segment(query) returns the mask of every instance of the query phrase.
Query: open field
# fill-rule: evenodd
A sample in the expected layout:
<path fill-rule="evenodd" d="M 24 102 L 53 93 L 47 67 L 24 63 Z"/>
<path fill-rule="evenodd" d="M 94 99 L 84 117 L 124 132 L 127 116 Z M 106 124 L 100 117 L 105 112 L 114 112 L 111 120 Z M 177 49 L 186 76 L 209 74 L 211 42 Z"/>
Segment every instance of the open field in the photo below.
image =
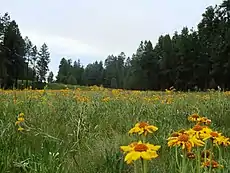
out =
<path fill-rule="evenodd" d="M 160 156 L 150 162 L 150 173 L 176 173 L 175 165 L 174 150 L 167 146 L 167 139 L 173 131 L 191 127 L 191 123 L 186 118 L 194 112 L 212 119 L 211 128 L 221 132 L 226 136 L 230 136 L 230 92 L 183 93 L 177 92 L 147 92 L 115 90 L 109 90 L 97 87 L 92 87 L 90 91 L 83 91 L 79 89 L 73 90 L 33 90 L 15 91 L 0 91 L 0 173 L 112 173 L 129 173 L 133 172 L 133 167 L 124 163 L 124 156 L 120 149 L 120 145 L 127 145 L 135 139 L 128 135 L 128 131 L 138 122 L 143 121 L 147 121 L 151 124 L 159 128 L 149 139 L 152 144 L 161 145 L 158 154 Z M 218 161 L 225 167 L 219 172 L 227 173 L 230 172 L 230 146 L 222 148 L 222 159 Z M 21 126 L 24 130 L 18 132 L 18 127 L 15 123 L 20 112 L 24 113 L 24 122 Z"/>

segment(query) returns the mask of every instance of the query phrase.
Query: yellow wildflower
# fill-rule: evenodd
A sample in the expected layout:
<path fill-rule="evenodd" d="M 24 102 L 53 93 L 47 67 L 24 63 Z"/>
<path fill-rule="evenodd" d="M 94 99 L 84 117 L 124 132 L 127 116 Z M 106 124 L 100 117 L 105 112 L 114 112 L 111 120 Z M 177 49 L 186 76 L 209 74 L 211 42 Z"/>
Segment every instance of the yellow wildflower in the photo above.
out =
<path fill-rule="evenodd" d="M 19 126 L 18 131 L 23 131 L 25 129 Z"/>
<path fill-rule="evenodd" d="M 105 97 L 101 100 L 104 102 L 106 102 L 110 101 L 110 97 Z"/>
<path fill-rule="evenodd" d="M 139 135 L 144 134 L 146 137 L 147 133 L 152 133 L 158 130 L 158 128 L 156 126 L 150 125 L 146 122 L 142 122 L 138 123 L 128 132 L 129 134 L 138 133 Z"/>
<path fill-rule="evenodd" d="M 140 141 L 137 143 L 133 143 L 127 146 L 123 146 L 119 147 L 125 152 L 128 152 L 125 158 L 125 160 L 127 163 L 128 164 L 133 163 L 131 162 L 139 159 L 150 160 L 154 158 L 158 157 L 158 155 L 156 151 L 160 149 L 161 146 L 155 145 L 157 146 L 147 143 L 143 143 Z"/>
<path fill-rule="evenodd" d="M 199 117 L 201 116 L 196 113 L 193 114 L 188 117 L 189 122 L 190 121 L 193 122 L 197 122 L 198 124 L 202 123 L 208 125 L 212 124 L 211 123 L 211 120 L 206 117 Z"/>
<path fill-rule="evenodd" d="M 21 113 L 17 116 L 20 117 L 24 117 L 24 113 Z"/>
<path fill-rule="evenodd" d="M 203 140 L 207 139 L 209 135 L 212 131 L 212 129 L 210 129 L 210 128 L 206 126 L 202 126 L 198 124 L 196 125 L 191 129 L 190 128 L 187 132 L 189 135 L 196 136 L 196 138 Z"/>
<path fill-rule="evenodd" d="M 211 120 L 206 117 L 201 117 L 197 119 L 197 123 L 202 123 L 208 125 L 212 124 L 211 123 Z"/>
<path fill-rule="evenodd" d="M 186 149 L 189 152 L 191 152 L 192 147 L 197 146 L 203 146 L 204 144 L 204 142 L 196 138 L 196 136 L 191 136 L 193 135 L 186 134 L 186 132 L 184 133 L 180 133 L 179 136 L 175 137 L 169 137 L 168 140 L 168 145 L 169 147 L 174 146 L 182 146 L 182 149 Z"/>
<path fill-rule="evenodd" d="M 214 145 L 218 145 L 229 146 L 230 145 L 230 141 L 229 138 L 228 138 L 224 136 L 220 135 L 216 137 L 213 137 L 213 143 Z"/>
<path fill-rule="evenodd" d="M 24 113 L 20 113 L 18 116 L 17 121 L 16 120 L 15 125 L 17 125 L 25 121 L 24 117 Z"/>
<path fill-rule="evenodd" d="M 199 117 L 200 119 L 200 116 L 196 113 L 193 114 L 188 117 L 188 119 L 189 121 L 196 122 Z"/>

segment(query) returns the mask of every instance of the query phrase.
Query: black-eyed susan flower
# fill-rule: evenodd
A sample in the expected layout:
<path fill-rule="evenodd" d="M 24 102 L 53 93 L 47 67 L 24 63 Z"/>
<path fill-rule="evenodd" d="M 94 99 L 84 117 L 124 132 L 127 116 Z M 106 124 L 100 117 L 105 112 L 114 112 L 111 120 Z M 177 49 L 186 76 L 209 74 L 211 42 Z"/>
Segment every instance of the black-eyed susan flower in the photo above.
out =
<path fill-rule="evenodd" d="M 156 126 L 150 125 L 146 122 L 141 122 L 139 123 L 138 123 L 127 133 L 131 134 L 136 133 L 140 135 L 143 134 L 146 136 L 148 133 L 152 133 L 158 130 L 158 128 Z"/>
<path fill-rule="evenodd" d="M 161 146 L 157 145 L 155 145 L 148 143 L 143 143 L 140 141 L 137 143 L 131 143 L 130 145 L 126 146 L 122 146 L 120 147 L 123 152 L 127 154 L 125 158 L 125 163 L 126 161 L 128 165 L 129 164 L 139 159 L 148 160 L 150 160 L 154 158 L 158 157 L 157 151 L 159 150 Z"/>
<path fill-rule="evenodd" d="M 196 138 L 196 136 L 190 135 L 185 132 L 184 133 L 180 133 L 179 136 L 175 137 L 169 137 L 168 140 L 168 145 L 169 147 L 174 146 L 182 146 L 182 149 L 186 149 L 189 152 L 191 152 L 191 149 L 196 146 L 203 146 L 204 144 L 204 142 Z"/>

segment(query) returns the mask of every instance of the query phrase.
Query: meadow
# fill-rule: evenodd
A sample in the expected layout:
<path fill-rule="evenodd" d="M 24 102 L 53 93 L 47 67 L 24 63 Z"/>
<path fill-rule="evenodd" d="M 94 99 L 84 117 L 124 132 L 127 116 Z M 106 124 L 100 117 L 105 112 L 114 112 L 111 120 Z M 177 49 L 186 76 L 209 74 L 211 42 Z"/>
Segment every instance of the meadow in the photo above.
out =
<path fill-rule="evenodd" d="M 91 87 L 87 90 L 77 89 L 49 90 L 12 90 L 6 91 L 0 90 L 0 173 L 130 173 L 134 171 L 132 164 L 127 164 L 124 160 L 125 156 L 119 147 L 130 143 L 136 139 L 127 133 L 137 122 L 147 122 L 157 127 L 157 131 L 149 137 L 149 142 L 162 146 L 158 152 L 159 156 L 149 162 L 149 172 L 154 173 L 175 173 L 179 171 L 176 168 L 174 149 L 166 144 L 170 134 L 181 129 L 193 127 L 188 120 L 188 116 L 195 113 L 207 117 L 211 120 L 211 127 L 220 132 L 226 136 L 230 136 L 230 92 L 209 91 L 207 92 L 188 92 L 188 93 L 169 91 L 164 92 L 142 91 L 111 90 L 100 87 Z M 218 162 L 224 167 L 219 172 L 226 173 L 230 172 L 230 146 L 221 148 L 222 156 Z M 19 113 L 23 113 L 23 122 L 19 127 L 18 118 Z"/>

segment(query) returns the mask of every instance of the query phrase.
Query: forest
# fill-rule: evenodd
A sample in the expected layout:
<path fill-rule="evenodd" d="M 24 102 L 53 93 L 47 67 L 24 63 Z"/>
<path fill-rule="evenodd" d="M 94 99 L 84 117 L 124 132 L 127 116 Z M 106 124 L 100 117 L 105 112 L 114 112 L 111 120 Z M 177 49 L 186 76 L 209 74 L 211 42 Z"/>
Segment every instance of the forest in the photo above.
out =
<path fill-rule="evenodd" d="M 143 40 L 131 57 L 127 57 L 123 51 L 118 55 L 108 55 L 104 62 L 97 61 L 84 67 L 81 63 L 79 59 L 74 61 L 63 57 L 60 62 L 58 73 L 55 80 L 53 72 L 49 71 L 48 66 L 51 59 L 48 47 L 45 43 L 39 48 L 31 42 L 28 37 L 22 38 L 19 27 L 15 21 L 11 19 L 8 13 L 0 15 L 0 80 L 1 88 L 5 88 L 18 87 L 18 80 L 26 87 L 28 87 L 28 81 L 32 81 L 32 85 L 35 86 L 40 83 L 51 82 L 67 84 L 89 86 L 96 85 L 108 88 L 113 88 L 143 90 L 164 90 L 173 86 L 176 90 L 180 90 L 184 91 L 191 90 L 203 90 L 220 87 L 225 90 L 230 89 L 230 0 L 225 0 L 219 5 L 207 7 L 202 15 L 202 19 L 198 24 L 196 29 L 190 29 L 185 26 L 180 32 L 176 30 L 172 36 L 168 34 L 159 36 L 158 42 L 154 46 L 150 40 Z"/>

